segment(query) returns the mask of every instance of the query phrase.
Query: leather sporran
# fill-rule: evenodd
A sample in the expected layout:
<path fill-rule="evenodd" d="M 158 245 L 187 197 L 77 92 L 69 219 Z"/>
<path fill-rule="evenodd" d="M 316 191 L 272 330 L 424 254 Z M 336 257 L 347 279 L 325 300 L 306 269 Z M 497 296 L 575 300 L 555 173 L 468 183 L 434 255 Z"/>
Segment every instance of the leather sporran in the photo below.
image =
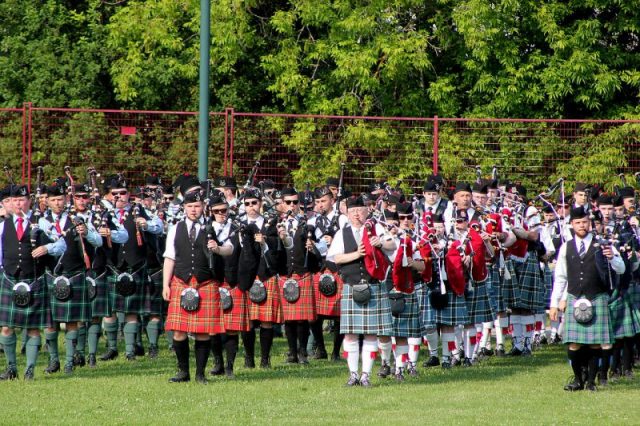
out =
<path fill-rule="evenodd" d="M 300 290 L 299 283 L 294 279 L 287 279 L 283 285 L 283 296 L 288 303 L 294 303 L 298 301 L 300 297 Z"/>
<path fill-rule="evenodd" d="M 69 278 L 63 276 L 59 276 L 54 279 L 52 289 L 52 293 L 56 299 L 60 301 L 64 301 L 68 300 L 71 296 L 72 290 L 71 284 Z"/>
<path fill-rule="evenodd" d="M 136 283 L 132 274 L 125 272 L 118 275 L 116 279 L 115 288 L 117 293 L 123 297 L 127 297 L 133 295 L 136 291 Z"/>
<path fill-rule="evenodd" d="M 233 300 L 230 292 L 229 289 L 220 287 L 219 290 L 220 300 L 223 311 L 228 311 L 232 309 L 233 305 Z"/>
<path fill-rule="evenodd" d="M 372 296 L 370 284 L 362 280 L 360 283 L 352 285 L 352 297 L 355 303 L 360 304 L 367 304 L 370 300 Z"/>
<path fill-rule="evenodd" d="M 588 324 L 593 320 L 594 312 L 593 306 L 590 300 L 585 298 L 580 298 L 575 301 L 573 305 L 573 314 L 574 318 L 578 323 L 583 324 Z"/>
<path fill-rule="evenodd" d="M 250 301 L 257 304 L 265 301 L 267 297 L 267 291 L 265 285 L 260 280 L 255 280 L 253 284 L 249 290 L 249 297 Z"/>
<path fill-rule="evenodd" d="M 12 298 L 15 305 L 22 308 L 29 306 L 31 302 L 31 289 L 29 285 L 25 282 L 17 282 L 13 287 L 13 294 Z"/>
<path fill-rule="evenodd" d="M 199 307 L 200 301 L 200 297 L 197 289 L 193 288 L 185 288 L 181 293 L 180 306 L 186 311 L 191 312 L 196 311 Z"/>
<path fill-rule="evenodd" d="M 398 317 L 405 311 L 406 305 L 406 299 L 404 294 L 399 292 L 393 292 L 388 295 L 390 302 L 391 312 L 394 317 Z"/>
<path fill-rule="evenodd" d="M 334 276 L 331 274 L 325 273 L 320 275 L 319 282 L 319 289 L 320 293 L 327 297 L 330 297 L 335 295 L 337 291 L 337 283 Z"/>

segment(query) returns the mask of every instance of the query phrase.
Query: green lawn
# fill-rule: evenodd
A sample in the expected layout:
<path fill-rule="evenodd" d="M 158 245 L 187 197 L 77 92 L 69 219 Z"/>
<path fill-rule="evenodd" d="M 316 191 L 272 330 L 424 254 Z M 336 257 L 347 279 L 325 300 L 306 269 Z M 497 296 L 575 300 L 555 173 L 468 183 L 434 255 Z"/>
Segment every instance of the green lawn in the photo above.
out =
<path fill-rule="evenodd" d="M 283 365 L 285 346 L 283 339 L 276 339 L 271 370 L 244 370 L 242 357 L 238 357 L 235 381 L 214 377 L 206 387 L 193 382 L 188 384 L 170 384 L 166 381 L 174 373 L 175 358 L 163 347 L 160 359 L 128 362 L 121 356 L 118 360 L 99 364 L 97 369 L 81 368 L 70 378 L 61 373 L 46 378 L 42 372 L 46 363 L 46 353 L 41 355 L 34 382 L 26 383 L 22 380 L 0 384 L 0 406 L 5 408 L 0 424 L 211 424 L 215 423 L 326 424 L 496 424 L 640 424 L 640 378 L 630 381 L 621 381 L 595 393 L 580 392 L 572 394 L 564 392 L 562 388 L 570 374 L 563 347 L 544 347 L 529 358 L 485 360 L 481 365 L 467 369 L 457 368 L 447 371 L 438 368 L 429 370 L 420 369 L 420 377 L 400 384 L 391 379 L 381 380 L 376 377 L 372 389 L 343 387 L 347 374 L 345 362 L 313 361 L 309 367 Z M 24 367 L 24 358 L 19 356 L 20 376 Z"/>

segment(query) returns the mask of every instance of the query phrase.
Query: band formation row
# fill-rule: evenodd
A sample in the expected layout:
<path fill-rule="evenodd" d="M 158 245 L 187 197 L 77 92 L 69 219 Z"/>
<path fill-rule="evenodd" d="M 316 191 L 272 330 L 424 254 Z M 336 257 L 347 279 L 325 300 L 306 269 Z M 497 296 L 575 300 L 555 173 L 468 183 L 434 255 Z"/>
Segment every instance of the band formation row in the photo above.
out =
<path fill-rule="evenodd" d="M 254 368 L 256 329 L 260 340 L 260 366 L 268 369 L 275 330 L 283 323 L 289 349 L 286 362 L 308 364 L 308 358 L 327 359 L 322 323 L 329 319 L 334 333 L 332 359 L 346 358 L 349 371 L 348 385 L 371 386 L 372 368 L 378 352 L 381 358 L 379 376 L 405 381 L 405 375 L 417 376 L 420 346 L 426 344 L 429 354 L 425 367 L 473 366 L 485 356 L 528 355 L 542 342 L 566 342 L 574 378 L 564 389 L 573 391 L 607 384 L 609 374 L 630 376 L 640 330 L 640 287 L 638 280 L 637 192 L 628 185 L 609 195 L 595 186 L 579 183 L 567 194 L 561 179 L 530 201 L 523 186 L 479 177 L 473 185 L 461 181 L 444 197 L 444 180 L 436 174 L 427 178 L 422 193 L 410 197 L 382 182 L 372 184 L 366 194 L 349 194 L 343 186 L 344 164 L 339 178 L 328 178 L 325 186 L 299 191 L 289 186 L 278 190 L 270 180 L 256 181 L 257 165 L 240 189 L 233 177 L 223 176 L 201 182 L 194 176 L 183 174 L 168 186 L 156 175 L 146 177 L 145 186 L 131 192 L 122 174 L 107 176 L 98 187 L 99 174 L 90 167 L 86 183 L 76 183 L 68 166 L 63 176 L 46 185 L 38 167 L 38 182 L 31 194 L 27 186 L 11 184 L 1 192 L 0 255 L 0 339 L 8 365 L 0 380 L 18 378 L 16 329 L 22 329 L 26 364 L 24 379 L 33 379 L 43 329 L 49 355 L 48 374 L 59 372 L 58 335 L 60 324 L 65 323 L 65 373 L 71 374 L 77 365 L 97 366 L 98 337 L 106 335 L 108 349 L 99 359 L 106 362 L 117 357 L 118 331 L 123 333 L 127 360 L 139 357 L 143 330 L 149 338 L 149 357 L 158 356 L 158 340 L 164 329 L 176 354 L 179 372 L 169 381 L 182 383 L 191 379 L 189 335 L 194 338 L 196 380 L 205 383 L 209 353 L 214 353 L 214 374 L 232 376 L 241 335 L 247 368 Z M 504 337 L 511 334 L 512 347 L 507 354 Z"/>

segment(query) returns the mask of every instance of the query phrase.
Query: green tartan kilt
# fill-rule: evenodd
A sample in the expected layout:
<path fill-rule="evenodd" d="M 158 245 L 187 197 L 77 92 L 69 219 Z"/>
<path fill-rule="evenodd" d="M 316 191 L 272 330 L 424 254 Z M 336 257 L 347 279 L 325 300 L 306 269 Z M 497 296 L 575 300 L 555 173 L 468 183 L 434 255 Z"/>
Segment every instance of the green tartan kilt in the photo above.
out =
<path fill-rule="evenodd" d="M 520 267 L 516 267 L 518 277 L 519 289 L 519 297 L 514 307 L 516 308 L 530 310 L 534 311 L 544 309 L 545 305 L 544 294 L 544 283 L 541 275 L 541 271 L 538 259 L 535 253 L 530 252 L 525 261 Z"/>
<path fill-rule="evenodd" d="M 551 295 L 553 287 L 553 273 L 551 269 L 546 262 L 543 271 L 544 296 L 545 309 L 550 307 L 550 303 Z"/>
<path fill-rule="evenodd" d="M 0 275 L 0 326 L 15 328 L 24 328 L 28 329 L 50 327 L 53 323 L 51 317 L 51 313 L 48 290 L 44 276 L 30 283 L 31 287 L 31 303 L 27 306 L 23 308 L 16 306 L 13 302 L 13 286 L 20 281 L 6 275 L 4 271 Z"/>
<path fill-rule="evenodd" d="M 609 303 L 609 309 L 613 332 L 615 338 L 619 339 L 627 337 L 632 337 L 638 333 L 640 333 L 640 313 L 633 307 L 631 295 L 627 293 L 622 297 L 620 297 L 617 289 L 612 296 Z"/>
<path fill-rule="evenodd" d="M 640 283 L 636 282 L 631 284 L 629 289 L 628 292 L 631 296 L 631 302 L 634 308 L 638 310 L 640 310 Z"/>
<path fill-rule="evenodd" d="M 565 327 L 563 339 L 564 343 L 589 344 L 589 345 L 608 344 L 613 343 L 614 339 L 610 318 L 608 303 L 609 298 L 608 294 L 600 294 L 591 300 L 594 311 L 594 315 L 592 321 L 587 324 L 581 324 L 576 321 L 573 314 L 573 303 L 577 300 L 575 296 L 569 294 L 567 298 L 567 303 L 566 314 L 564 315 Z"/>
<path fill-rule="evenodd" d="M 353 299 L 353 293 L 352 286 L 344 283 L 341 302 L 340 327 L 340 334 L 360 334 L 384 336 L 392 336 L 392 317 L 390 304 L 387 291 L 384 283 L 375 282 L 370 284 L 371 292 L 371 298 L 367 304 L 358 304 Z"/>
<path fill-rule="evenodd" d="M 515 262 L 511 259 L 505 259 L 505 270 L 504 274 L 499 281 L 500 283 L 498 294 L 499 294 L 498 305 L 498 312 L 502 312 L 509 308 L 511 308 L 515 306 L 520 296 L 519 291 L 518 277 L 516 273 Z M 509 275 L 509 278 L 504 278 L 508 271 Z"/>
<path fill-rule="evenodd" d="M 146 266 L 144 266 L 135 271 L 128 270 L 127 272 L 132 275 L 136 284 L 136 292 L 129 296 L 123 296 L 117 293 L 116 288 L 117 275 L 112 273 L 108 275 L 107 279 L 115 294 L 114 311 L 133 314 L 144 314 L 145 304 L 145 289 L 148 278 L 146 270 Z"/>
<path fill-rule="evenodd" d="M 435 330 L 437 326 L 435 317 L 436 315 L 435 309 L 431 306 L 430 299 L 431 289 L 425 284 L 418 284 L 415 289 L 419 310 L 419 317 L 422 334 L 426 335 Z"/>
<path fill-rule="evenodd" d="M 71 290 L 71 294 L 69 298 L 63 301 L 56 298 L 53 293 L 54 281 L 57 277 L 48 273 L 44 274 L 49 288 L 51 313 L 52 320 L 57 323 L 62 323 L 85 322 L 91 320 L 91 302 L 89 297 L 88 286 L 85 273 L 81 272 L 70 276 L 63 274 L 70 280 Z"/>
<path fill-rule="evenodd" d="M 487 280 L 473 283 L 473 291 L 468 291 L 466 298 L 465 296 L 470 325 L 471 324 L 479 324 L 485 322 L 489 322 L 495 320 L 495 315 L 492 310 L 489 298 L 487 284 Z"/>
<path fill-rule="evenodd" d="M 453 291 L 449 290 L 446 292 L 448 299 L 448 306 L 441 310 L 436 310 L 436 322 L 441 325 L 449 326 L 453 326 L 470 324 L 469 319 L 469 315 L 466 302 L 464 295 L 458 297 Z"/>
<path fill-rule="evenodd" d="M 161 269 L 149 274 L 149 279 L 145 287 L 145 292 L 144 313 L 150 315 L 162 315 L 166 314 L 164 307 L 164 301 L 162 297 L 162 287 L 163 271 Z"/>
<path fill-rule="evenodd" d="M 497 264 L 494 264 L 488 267 L 488 275 L 486 284 L 487 288 L 487 292 L 491 308 L 494 313 L 500 312 L 505 310 L 504 305 L 501 299 L 499 290 L 500 284 L 500 279 L 499 268 Z"/>
<path fill-rule="evenodd" d="M 393 337 L 421 337 L 420 329 L 421 330 L 420 324 L 419 311 L 418 296 L 416 290 L 414 292 L 410 294 L 404 293 L 405 306 L 404 311 L 397 316 L 398 317 L 392 315 L 392 321 Z"/>
<path fill-rule="evenodd" d="M 107 277 L 108 273 L 106 271 L 96 277 L 96 272 L 90 271 L 89 276 L 95 280 L 96 286 L 96 295 L 91 301 L 91 317 L 98 318 L 111 317 L 113 314 L 113 308 L 115 301 L 115 291 L 113 287 L 113 283 L 107 281 Z"/>

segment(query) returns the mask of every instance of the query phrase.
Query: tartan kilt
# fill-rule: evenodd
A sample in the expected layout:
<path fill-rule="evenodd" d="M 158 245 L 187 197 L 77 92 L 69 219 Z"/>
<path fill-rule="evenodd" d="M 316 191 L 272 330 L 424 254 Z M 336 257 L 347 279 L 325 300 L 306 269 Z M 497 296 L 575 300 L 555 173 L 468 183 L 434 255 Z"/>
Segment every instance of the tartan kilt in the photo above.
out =
<path fill-rule="evenodd" d="M 632 294 L 631 295 L 631 302 L 634 308 L 638 310 L 640 310 L 640 283 L 636 282 L 631 284 L 628 293 Z"/>
<path fill-rule="evenodd" d="M 631 295 L 627 294 L 620 298 L 617 289 L 612 296 L 612 300 L 608 304 L 613 333 L 615 338 L 619 339 L 627 337 L 633 337 L 635 334 L 640 333 L 640 316 L 635 308 L 633 308 Z"/>
<path fill-rule="evenodd" d="M 367 304 L 362 305 L 354 302 L 352 286 L 344 284 L 343 288 L 340 309 L 340 334 L 359 334 L 385 336 L 392 336 L 392 317 L 390 303 L 388 297 L 388 293 L 384 287 L 384 283 L 375 282 L 370 284 L 371 290 L 371 298 Z"/>
<path fill-rule="evenodd" d="M 469 319 L 469 315 L 464 295 L 462 296 L 458 296 L 450 290 L 447 291 L 448 303 L 447 307 L 441 310 L 436 310 L 436 322 L 441 325 L 449 326 L 453 326 L 470 324 Z"/>
<path fill-rule="evenodd" d="M 148 275 L 149 278 L 145 286 L 144 303 L 144 313 L 150 315 L 162 315 L 165 313 L 163 303 L 162 293 L 163 283 L 163 272 L 161 268 L 160 270 Z"/>
<path fill-rule="evenodd" d="M 49 290 L 49 294 L 52 322 L 59 323 L 86 322 L 91 319 L 91 302 L 88 291 L 88 285 L 85 273 L 82 272 L 69 277 L 71 288 L 71 295 L 67 300 L 61 301 L 56 298 L 53 293 L 53 286 L 56 276 L 46 273 L 45 276 Z"/>
<path fill-rule="evenodd" d="M 136 290 L 134 294 L 125 297 L 117 293 L 116 286 L 117 275 L 112 273 L 107 275 L 107 280 L 110 285 L 109 286 L 115 294 L 114 299 L 114 307 L 112 311 L 135 314 L 144 314 L 145 303 L 145 289 L 148 279 L 146 265 L 134 272 L 132 271 L 126 271 L 132 274 L 136 283 Z"/>
<path fill-rule="evenodd" d="M 178 331 L 190 333 L 205 334 L 220 334 L 224 332 L 221 303 L 220 305 L 219 284 L 215 281 L 211 280 L 199 284 L 193 275 L 187 284 L 175 276 L 171 279 L 170 290 L 170 298 L 167 319 L 165 325 L 165 330 L 170 331 Z M 196 311 L 190 312 L 185 310 L 180 306 L 181 294 L 183 290 L 188 287 L 196 288 L 200 297 L 199 307 Z"/>
<path fill-rule="evenodd" d="M 404 293 L 405 307 L 404 311 L 396 317 L 392 315 L 392 336 L 397 337 L 421 337 L 420 315 L 417 291 L 410 294 Z"/>
<path fill-rule="evenodd" d="M 277 276 L 274 276 L 263 282 L 266 290 L 267 296 L 265 300 L 258 304 L 254 303 L 249 300 L 249 313 L 251 321 L 256 321 L 276 323 L 283 323 L 283 315 L 280 297 L 280 294 Z"/>
<path fill-rule="evenodd" d="M 302 275 L 294 274 L 289 277 L 283 276 L 278 279 L 278 287 L 280 290 L 280 294 L 284 321 L 315 321 L 317 318 L 315 307 L 315 301 L 313 283 L 313 274 L 309 273 Z M 284 297 L 283 292 L 283 285 L 287 279 L 294 279 L 298 282 L 300 295 L 297 301 L 293 303 L 288 302 Z"/>
<path fill-rule="evenodd" d="M 529 253 L 525 261 L 518 269 L 519 297 L 514 307 L 534 311 L 545 308 L 544 289 L 544 284 L 542 279 L 540 266 L 537 257 L 534 253 Z"/>
<path fill-rule="evenodd" d="M 417 283 L 415 289 L 418 304 L 420 325 L 422 334 L 426 335 L 437 327 L 436 320 L 436 313 L 430 302 L 430 297 L 431 289 L 425 284 Z"/>
<path fill-rule="evenodd" d="M 98 318 L 111 317 L 113 314 L 113 308 L 115 301 L 115 291 L 113 287 L 113 283 L 109 283 L 107 279 L 107 272 L 104 272 L 98 276 L 91 270 L 88 275 L 96 281 L 96 294 L 91 303 L 91 317 Z"/>
<path fill-rule="evenodd" d="M 249 316 L 249 299 L 247 293 L 241 290 L 237 287 L 231 288 L 227 282 L 223 282 L 222 287 L 229 290 L 232 301 L 232 307 L 228 310 L 223 310 L 223 322 L 225 331 L 247 332 L 251 330 Z"/>
<path fill-rule="evenodd" d="M 484 281 L 473 283 L 473 291 L 468 291 L 466 299 L 467 309 L 469 316 L 469 324 L 479 324 L 485 322 L 491 322 L 496 318 L 491 306 L 488 293 L 487 280 Z"/>
<path fill-rule="evenodd" d="M 497 265 L 493 264 L 494 265 L 488 265 L 488 275 L 486 281 L 487 292 L 491 308 L 494 313 L 500 312 L 498 309 L 498 297 L 499 291 L 498 291 L 500 283 L 499 269 Z"/>
<path fill-rule="evenodd" d="M 551 295 L 553 287 L 553 273 L 547 262 L 545 264 L 543 270 L 544 297 L 545 309 L 550 308 L 550 303 Z"/>
<path fill-rule="evenodd" d="M 326 270 L 313 275 L 313 284 L 315 300 L 315 306 L 317 315 L 321 315 L 327 317 L 340 317 L 340 302 L 344 283 L 339 273 L 331 271 L 327 269 Z M 332 296 L 328 297 L 321 293 L 319 289 L 319 284 L 320 276 L 325 273 L 330 273 L 334 278 L 336 282 L 336 293 Z"/>
<path fill-rule="evenodd" d="M 29 306 L 22 308 L 16 306 L 13 302 L 13 287 L 18 281 L 6 275 L 4 271 L 0 275 L 0 326 L 15 328 L 23 328 L 27 329 L 48 327 L 54 324 L 52 323 L 48 289 L 44 276 L 40 277 L 32 283 L 31 296 L 31 302 Z"/>
<path fill-rule="evenodd" d="M 606 294 L 600 294 L 590 301 L 593 304 L 594 314 L 592 321 L 587 324 L 580 324 L 574 319 L 573 312 L 573 304 L 577 298 L 568 293 L 566 312 L 564 316 L 565 326 L 563 340 L 565 343 L 588 344 L 608 344 L 613 343 L 614 339 L 610 318 L 608 303 L 609 296 Z"/>
<path fill-rule="evenodd" d="M 514 261 L 511 259 L 505 259 L 505 275 L 507 270 L 511 276 L 508 280 L 503 276 L 499 280 L 500 284 L 498 294 L 499 294 L 498 303 L 498 312 L 503 312 L 507 309 L 515 306 L 519 298 L 518 274 L 517 276 Z"/>

